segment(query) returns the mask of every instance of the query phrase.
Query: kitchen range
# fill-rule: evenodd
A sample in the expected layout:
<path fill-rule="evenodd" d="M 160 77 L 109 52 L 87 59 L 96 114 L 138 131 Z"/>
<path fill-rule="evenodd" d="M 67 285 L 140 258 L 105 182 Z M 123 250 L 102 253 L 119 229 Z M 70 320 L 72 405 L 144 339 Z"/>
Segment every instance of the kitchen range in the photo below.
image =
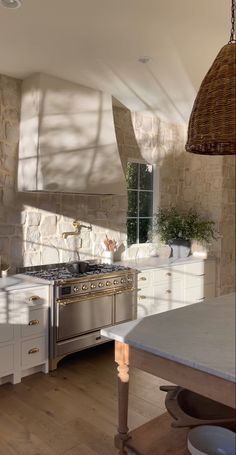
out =
<path fill-rule="evenodd" d="M 137 311 L 137 270 L 113 264 L 98 264 L 91 261 L 77 262 L 54 264 L 32 267 L 26 267 L 19 270 L 20 273 L 47 283 L 52 285 L 52 296 L 50 304 L 50 334 L 49 338 L 50 350 L 50 370 L 56 369 L 58 361 L 68 354 L 94 346 L 109 341 L 101 335 L 99 329 L 134 319 Z"/>

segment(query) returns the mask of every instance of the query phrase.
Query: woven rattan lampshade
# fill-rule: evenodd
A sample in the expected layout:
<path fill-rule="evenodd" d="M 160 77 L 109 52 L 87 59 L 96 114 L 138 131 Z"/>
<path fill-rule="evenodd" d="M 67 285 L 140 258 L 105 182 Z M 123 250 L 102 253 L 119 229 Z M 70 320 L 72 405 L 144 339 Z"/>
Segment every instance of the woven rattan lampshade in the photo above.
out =
<path fill-rule="evenodd" d="M 192 153 L 211 155 L 232 155 L 236 154 L 236 44 L 233 38 L 229 43 L 222 48 L 205 77 L 201 85 L 193 106 L 193 109 L 190 117 L 188 129 L 188 137 L 186 146 L 186 150 Z"/>

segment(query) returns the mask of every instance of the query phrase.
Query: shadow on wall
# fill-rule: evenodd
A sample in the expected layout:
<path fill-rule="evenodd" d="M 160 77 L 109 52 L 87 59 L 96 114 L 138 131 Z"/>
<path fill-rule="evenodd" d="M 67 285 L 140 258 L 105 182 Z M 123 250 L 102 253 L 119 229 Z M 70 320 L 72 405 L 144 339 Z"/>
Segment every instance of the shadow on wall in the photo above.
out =
<path fill-rule="evenodd" d="M 78 250 L 81 258 L 96 257 L 101 256 L 104 237 L 106 233 L 117 241 L 120 251 L 123 252 L 126 245 L 127 196 L 96 195 L 92 196 L 72 194 L 40 193 L 15 193 L 17 169 L 17 154 L 20 96 L 20 82 L 10 78 L 0 77 L 0 87 L 2 94 L 1 102 L 0 173 L 0 253 L 5 261 L 15 266 L 62 262 L 78 259 Z M 232 287 L 232 270 L 234 235 L 233 229 L 235 204 L 234 200 L 235 162 L 234 157 L 207 157 L 189 154 L 184 151 L 184 134 L 178 126 L 165 124 L 151 114 L 136 113 L 131 114 L 129 110 L 114 107 L 115 128 L 120 155 L 124 171 L 129 158 L 142 158 L 151 163 L 157 163 L 160 168 L 160 179 L 159 186 L 160 202 L 161 206 L 174 205 L 180 209 L 193 207 L 201 214 L 213 219 L 224 236 L 223 240 L 212 245 L 211 249 L 218 259 L 220 271 L 223 267 L 220 286 L 228 290 Z M 85 224 L 92 225 L 92 231 L 83 228 L 80 237 L 75 236 L 62 239 L 62 232 L 73 230 L 72 223 L 73 219 L 78 219 Z M 110 166 L 105 172 L 111 172 Z M 99 124 L 97 133 L 99 136 Z"/>

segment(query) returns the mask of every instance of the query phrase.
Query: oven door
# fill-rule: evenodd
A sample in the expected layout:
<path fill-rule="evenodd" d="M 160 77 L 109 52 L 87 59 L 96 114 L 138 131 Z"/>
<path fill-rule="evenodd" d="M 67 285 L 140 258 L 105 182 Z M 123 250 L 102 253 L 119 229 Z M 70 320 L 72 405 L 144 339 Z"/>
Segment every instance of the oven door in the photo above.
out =
<path fill-rule="evenodd" d="M 112 325 L 113 311 L 113 295 L 107 296 L 99 296 L 92 298 L 74 298 L 56 301 L 56 311 L 57 319 L 56 323 L 57 331 L 57 341 L 65 340 L 90 332 L 96 331 L 105 326 Z"/>

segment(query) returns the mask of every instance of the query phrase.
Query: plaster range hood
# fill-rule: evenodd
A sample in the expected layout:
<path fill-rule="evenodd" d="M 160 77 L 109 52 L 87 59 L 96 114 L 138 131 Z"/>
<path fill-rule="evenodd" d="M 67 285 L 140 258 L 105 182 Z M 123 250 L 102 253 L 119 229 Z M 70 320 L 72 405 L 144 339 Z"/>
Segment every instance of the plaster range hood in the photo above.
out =
<path fill-rule="evenodd" d="M 88 88 L 45 74 L 37 73 L 24 80 L 22 86 L 22 96 L 19 151 L 18 178 L 18 191 L 36 191 L 93 194 L 126 194 L 126 182 L 116 141 L 111 96 L 100 91 Z"/>

